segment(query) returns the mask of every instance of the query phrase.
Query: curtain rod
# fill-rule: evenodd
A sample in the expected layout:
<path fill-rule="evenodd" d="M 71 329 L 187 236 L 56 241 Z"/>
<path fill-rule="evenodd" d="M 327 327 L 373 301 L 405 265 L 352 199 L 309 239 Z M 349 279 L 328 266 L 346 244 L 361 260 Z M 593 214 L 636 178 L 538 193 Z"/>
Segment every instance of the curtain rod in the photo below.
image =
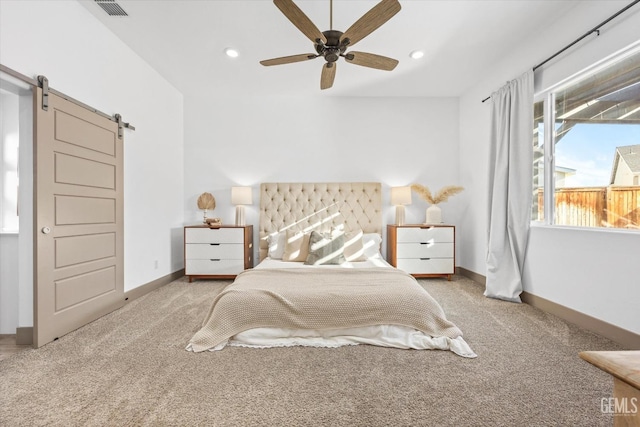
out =
<path fill-rule="evenodd" d="M 574 41 L 555 53 L 551 56 L 546 59 L 533 67 L 533 71 L 534 71 L 559 55 L 579 42 L 588 36 L 594 33 L 598 36 L 600 35 L 600 28 L 623 13 L 625 12 L 636 4 L 640 2 L 640 0 L 634 0 L 634 1 L 598 25 Z M 482 104 L 490 98 L 489 96 L 482 100 Z"/>

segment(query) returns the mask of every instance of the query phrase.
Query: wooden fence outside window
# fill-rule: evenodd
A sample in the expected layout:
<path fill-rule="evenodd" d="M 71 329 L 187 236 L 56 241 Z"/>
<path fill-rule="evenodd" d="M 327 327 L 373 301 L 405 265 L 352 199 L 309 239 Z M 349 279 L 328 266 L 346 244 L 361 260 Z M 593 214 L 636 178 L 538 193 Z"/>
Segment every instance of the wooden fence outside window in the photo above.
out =
<path fill-rule="evenodd" d="M 556 189 L 555 196 L 555 224 L 586 227 L 598 227 L 640 229 L 640 186 L 609 186 L 602 187 L 566 188 Z M 544 215 L 544 204 L 543 189 L 538 189 L 538 218 L 542 219 Z"/>

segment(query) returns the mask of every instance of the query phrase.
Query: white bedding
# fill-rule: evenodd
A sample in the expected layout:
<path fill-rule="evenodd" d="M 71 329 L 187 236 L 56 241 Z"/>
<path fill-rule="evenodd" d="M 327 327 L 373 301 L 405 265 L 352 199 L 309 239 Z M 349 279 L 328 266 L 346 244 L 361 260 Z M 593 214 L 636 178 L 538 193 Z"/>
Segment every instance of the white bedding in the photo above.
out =
<path fill-rule="evenodd" d="M 394 268 L 379 255 L 369 258 L 365 261 L 355 262 L 347 262 L 337 265 L 306 265 L 302 262 L 289 262 L 267 257 L 257 265 L 253 269 L 300 268 L 310 268 L 314 269 L 323 268 L 360 268 L 383 267 Z"/>
<path fill-rule="evenodd" d="M 348 345 L 367 344 L 386 347 L 421 350 L 430 349 L 450 350 L 463 357 L 474 358 L 476 355 L 461 336 L 455 339 L 444 337 L 432 337 L 409 327 L 393 325 L 378 325 L 364 327 L 328 330 L 309 330 L 278 328 L 255 328 L 236 334 L 227 341 L 211 349 L 211 351 L 222 350 L 226 345 L 243 347 L 262 348 L 301 346 L 318 347 L 329 347 L 333 348 Z M 285 262 L 281 260 L 266 258 L 254 268 L 257 269 L 306 268 L 336 268 L 336 265 L 318 266 L 307 266 L 300 262 Z M 378 255 L 361 262 L 347 262 L 339 266 L 343 268 L 364 268 L 379 267 L 394 268 Z"/>

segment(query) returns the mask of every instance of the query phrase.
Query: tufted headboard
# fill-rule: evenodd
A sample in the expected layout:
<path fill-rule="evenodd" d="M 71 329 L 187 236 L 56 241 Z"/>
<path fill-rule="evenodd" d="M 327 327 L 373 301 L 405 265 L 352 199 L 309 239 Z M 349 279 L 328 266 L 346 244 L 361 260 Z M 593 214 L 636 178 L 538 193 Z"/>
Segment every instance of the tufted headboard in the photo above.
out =
<path fill-rule="evenodd" d="M 333 226 L 343 225 L 346 231 L 360 229 L 365 233 L 382 233 L 381 190 L 381 183 L 262 183 L 260 187 L 260 222 L 259 226 L 260 246 L 260 261 L 266 257 L 268 248 L 267 237 L 280 231 L 290 229 L 304 231 L 314 230 L 327 231 Z"/>

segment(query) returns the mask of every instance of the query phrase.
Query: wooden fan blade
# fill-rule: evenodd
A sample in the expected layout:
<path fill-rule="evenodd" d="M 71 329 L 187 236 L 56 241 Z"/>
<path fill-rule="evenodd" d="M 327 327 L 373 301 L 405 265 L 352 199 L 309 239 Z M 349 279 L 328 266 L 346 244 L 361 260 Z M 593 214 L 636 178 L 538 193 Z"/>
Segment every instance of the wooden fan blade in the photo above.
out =
<path fill-rule="evenodd" d="M 349 46 L 352 46 L 356 43 L 364 38 L 382 25 L 401 10 L 400 3 L 396 0 L 383 0 L 371 9 L 351 26 L 350 28 L 345 31 L 340 40 L 350 39 Z"/>
<path fill-rule="evenodd" d="M 308 38 L 315 43 L 317 38 L 319 39 L 324 43 L 328 42 L 322 33 L 304 13 L 304 12 L 295 5 L 292 0 L 274 0 L 274 3 L 289 20 Z"/>
<path fill-rule="evenodd" d="M 298 62 L 314 59 L 319 56 L 315 54 L 298 54 L 300 55 L 295 55 L 264 60 L 260 61 L 260 65 L 261 64 L 265 66 L 279 65 Z"/>
<path fill-rule="evenodd" d="M 363 52 L 357 52 L 349 52 L 345 57 L 346 61 L 356 65 L 383 70 L 390 71 L 394 69 L 399 62 L 398 60 L 374 54 Z"/>
<path fill-rule="evenodd" d="M 332 63 L 325 63 L 322 71 L 321 78 L 321 90 L 327 89 L 332 87 L 335 78 L 336 70 L 336 63 L 334 62 Z"/>

